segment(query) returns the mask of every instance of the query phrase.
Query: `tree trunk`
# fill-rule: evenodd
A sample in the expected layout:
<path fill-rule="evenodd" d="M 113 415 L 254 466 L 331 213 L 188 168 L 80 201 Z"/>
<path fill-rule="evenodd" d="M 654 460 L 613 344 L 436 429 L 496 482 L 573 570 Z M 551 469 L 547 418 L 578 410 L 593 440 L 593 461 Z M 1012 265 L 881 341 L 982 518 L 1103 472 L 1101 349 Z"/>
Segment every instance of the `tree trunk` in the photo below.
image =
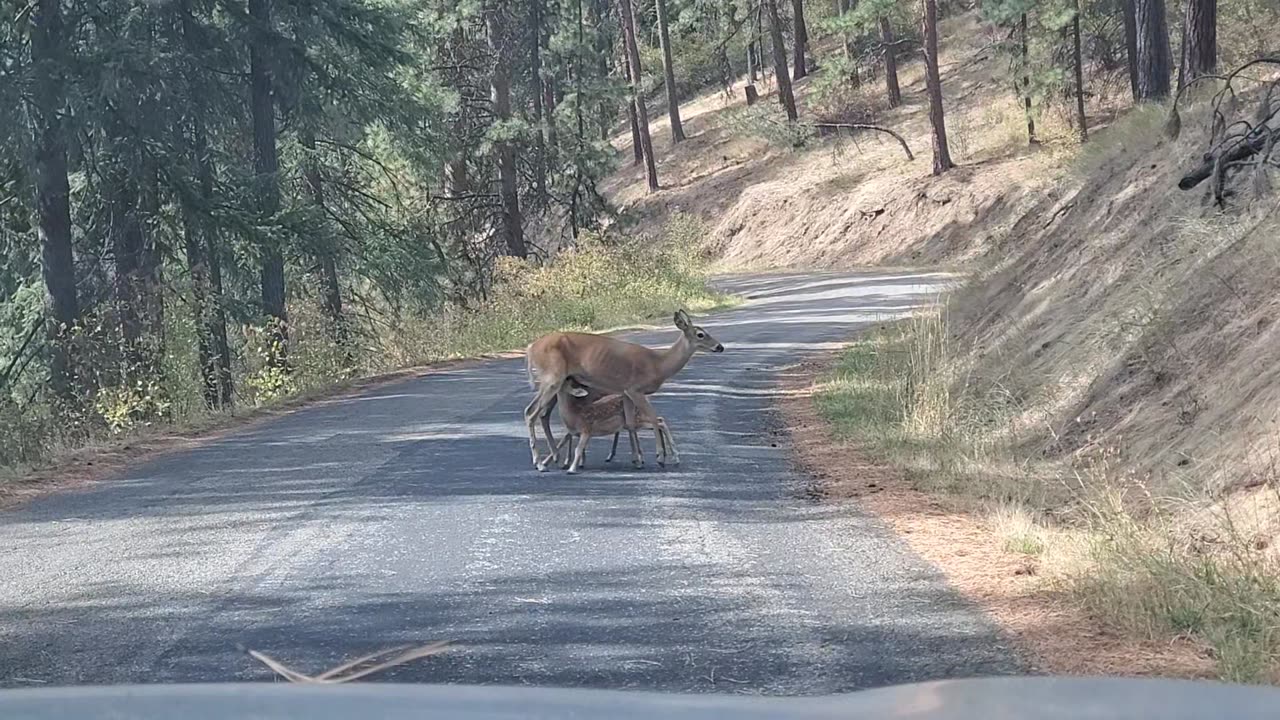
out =
<path fill-rule="evenodd" d="M 798 119 L 798 115 L 791 82 L 787 70 L 786 54 L 780 19 L 777 7 L 777 0 L 764 0 L 769 16 L 769 27 L 776 80 L 778 85 L 779 99 L 786 113 L 789 120 L 794 122 Z"/>
<path fill-rule="evenodd" d="M 1022 70 L 1022 91 L 1024 98 L 1024 111 L 1028 132 L 1028 142 L 1033 145 L 1037 143 L 1034 120 L 1032 109 L 1031 84 L 1029 74 L 1028 28 L 1027 13 L 1021 13 L 1019 23 Z"/>
<path fill-rule="evenodd" d="M 1077 117 L 1081 144 L 1088 140 L 1088 131 L 1084 100 L 1080 16 L 1080 0 L 1075 0 L 1075 12 L 1072 23 L 1075 90 Z"/>
<path fill-rule="evenodd" d="M 1135 0 L 1135 13 L 1137 40 L 1138 84 L 1138 100 L 1158 100 L 1168 97 L 1170 92 L 1171 56 L 1164 0 Z"/>
<path fill-rule="evenodd" d="M 1124 0 L 1120 10 L 1124 18 L 1124 46 L 1125 58 L 1128 62 L 1129 72 L 1129 89 L 1133 94 L 1133 99 L 1138 100 L 1138 22 L 1134 14 L 1136 12 L 1134 4 L 1137 0 Z"/>
<path fill-rule="evenodd" d="M 894 35 L 890 21 L 887 17 L 881 16 L 879 20 L 881 39 L 884 49 L 884 60 L 887 97 L 890 109 L 901 106 L 901 93 L 898 80 L 896 57 L 896 48 Z"/>
<path fill-rule="evenodd" d="M 37 231 L 42 251 L 42 274 L 48 296 L 50 323 L 49 332 L 51 353 L 50 366 L 52 390 L 63 401 L 74 402 L 75 362 L 69 335 L 80 316 L 73 257 L 66 139 L 61 117 L 66 92 L 64 70 L 59 57 L 65 49 L 64 24 L 59 0 L 37 0 L 32 16 L 31 49 L 35 120 L 34 156 L 37 205 Z"/>
<path fill-rule="evenodd" d="M 1177 88 L 1181 89 L 1184 85 L 1198 77 L 1215 72 L 1217 57 L 1216 30 L 1217 0 L 1187 0 L 1185 7 L 1183 33 L 1182 54 Z"/>
<path fill-rule="evenodd" d="M 344 361 L 347 367 L 354 366 L 354 358 L 349 353 L 347 328 L 343 312 L 342 294 L 337 268 L 338 244 L 332 233 L 325 232 L 324 237 L 319 239 L 323 246 L 316 252 L 322 297 L 322 308 L 329 321 L 330 336 L 334 343 L 344 350 Z M 326 208 L 323 180 L 316 154 L 314 135 L 310 129 L 300 131 L 300 142 L 307 154 L 303 171 L 304 181 L 312 203 L 319 212 L 321 218 L 327 225 Z"/>
<path fill-rule="evenodd" d="M 142 157 L 142 179 L 140 199 L 144 243 L 142 252 L 141 285 L 142 310 L 150 340 L 144 349 L 146 366 L 157 374 L 163 372 L 164 338 L 165 333 L 164 316 L 164 299 L 162 278 L 163 260 L 163 247 L 157 234 L 155 226 L 161 219 L 161 199 L 159 170 L 155 159 L 149 152 Z M 145 117 L 157 118 L 161 112 L 153 106 L 144 108 Z"/>
<path fill-rule="evenodd" d="M 647 110 L 644 103 L 642 87 L 642 72 L 635 31 L 635 22 L 631 0 L 620 0 L 619 11 L 622 16 L 627 56 L 630 69 L 632 93 L 639 137 L 645 160 L 648 187 L 651 192 L 658 190 L 659 184 L 648 121 Z"/>
<path fill-rule="evenodd" d="M 628 116 L 632 139 L 633 155 L 633 165 L 641 165 L 644 161 L 643 143 L 641 139 L 634 97 L 628 97 L 626 103 Z M 625 79 L 629 87 L 633 84 L 629 61 L 624 57 L 623 62 L 623 71 Z"/>
<path fill-rule="evenodd" d="M 749 41 L 747 48 L 747 62 L 749 83 L 753 84 L 759 80 L 758 65 L 755 41 Z"/>
<path fill-rule="evenodd" d="M 854 38 L 850 33 L 844 32 L 843 37 L 844 54 L 850 65 L 850 74 L 849 79 L 853 87 L 859 87 L 861 82 L 858 66 L 858 55 Z M 839 17 L 856 10 L 858 0 L 833 0 L 833 9 Z"/>
<path fill-rule="evenodd" d="M 518 194 L 518 182 L 515 149 L 510 141 L 503 140 L 495 143 L 495 150 L 499 180 L 499 193 L 502 209 L 502 225 L 501 232 L 509 255 L 521 258 L 527 257 L 527 249 L 523 235 L 522 218 Z M 511 97 L 511 64 L 507 59 L 508 44 L 501 3 L 487 2 L 483 8 L 488 31 L 488 40 L 494 63 L 491 79 L 491 98 L 494 114 L 499 122 L 506 123 L 512 118 Z"/>
<path fill-rule="evenodd" d="M 792 0 L 794 33 L 793 64 L 793 79 L 798 80 L 807 76 L 806 54 L 808 41 L 807 29 L 804 16 L 803 0 Z"/>
<path fill-rule="evenodd" d="M 679 112 L 679 102 L 674 73 L 673 58 L 668 24 L 666 0 L 655 0 L 660 43 L 663 55 L 664 83 L 666 87 L 667 107 L 673 142 L 677 143 L 686 139 L 683 129 Z"/>
<path fill-rule="evenodd" d="M 143 345 L 145 341 L 142 305 L 142 273 L 144 240 L 140 216 L 139 193 L 135 175 L 125 166 L 127 159 L 118 156 L 109 161 L 114 167 L 107 173 L 107 186 L 104 190 L 110 215 L 109 230 L 114 268 L 113 291 L 115 308 L 120 327 L 122 346 L 121 377 L 131 383 L 147 376 L 152 369 L 145 367 Z M 122 127 L 114 130 L 118 137 L 124 137 Z"/>
<path fill-rule="evenodd" d="M 529 4 L 532 41 L 530 45 L 530 80 L 535 128 L 534 169 L 534 185 L 536 197 L 539 205 L 545 205 L 547 201 L 547 169 L 546 144 L 544 138 L 544 93 L 542 73 L 541 49 L 544 39 L 541 5 L 541 0 L 529 0 Z"/>
<path fill-rule="evenodd" d="M 209 332 L 216 370 L 217 387 L 221 406 L 228 407 L 232 404 L 233 394 L 233 379 L 231 367 L 231 357 L 227 335 L 226 303 L 224 299 L 224 290 L 221 269 L 222 257 L 217 234 L 208 231 L 205 235 L 205 261 L 208 268 L 210 287 L 210 297 Z"/>
<path fill-rule="evenodd" d="M 264 221 L 272 218 L 281 209 L 278 179 L 278 159 L 270 56 L 271 0 L 247 0 L 250 20 L 250 46 L 251 113 L 253 125 L 258 208 Z M 288 337 L 283 253 L 277 239 L 269 237 L 260 240 L 261 267 L 260 272 L 262 310 L 273 320 L 268 360 L 270 367 L 283 367 L 286 361 Z"/>
<path fill-rule="evenodd" d="M 233 390 L 229 347 L 227 339 L 225 306 L 222 296 L 222 282 L 217 230 L 202 224 L 192 207 L 183 207 L 183 217 L 188 263 L 192 278 L 195 300 L 193 307 L 194 320 L 199 334 L 198 347 L 206 405 L 213 410 L 231 406 Z M 200 207 L 209 207 L 214 191 L 214 169 L 202 118 L 206 108 L 198 101 L 193 110 L 189 150 L 193 161 Z M 181 4 L 181 33 L 188 52 L 195 56 L 194 22 L 188 1 Z M 193 82 L 187 89 L 191 98 L 199 97 Z"/>
<path fill-rule="evenodd" d="M 767 72 L 768 64 L 765 60 L 764 55 L 764 21 L 763 0 L 761 4 L 757 6 L 755 18 L 755 40 L 759 72 L 762 80 L 767 81 Z"/>
<path fill-rule="evenodd" d="M 591 19 L 592 25 L 596 30 L 595 38 L 596 40 L 595 53 L 597 65 L 597 79 L 602 80 L 608 77 L 610 69 L 611 50 L 614 46 L 610 31 L 605 29 L 608 25 L 605 19 L 609 14 L 608 0 L 592 0 L 591 6 L 592 10 Z M 606 97 L 599 102 L 597 118 L 601 142 L 608 142 L 612 133 L 613 114 L 614 108 Z"/>
<path fill-rule="evenodd" d="M 953 167 L 947 142 L 938 58 L 937 9 L 936 0 L 923 0 L 923 13 L 924 58 L 926 67 L 926 82 L 929 99 L 929 113 L 932 130 L 933 174 L 939 175 Z"/>
<path fill-rule="evenodd" d="M 216 368 L 210 335 L 205 331 L 210 311 L 209 302 L 210 286 L 199 222 L 189 210 L 183 213 L 183 229 L 187 262 L 192 286 L 192 307 L 197 333 L 197 350 L 202 382 L 202 391 L 206 407 L 213 410 L 222 406 L 218 389 Z"/>

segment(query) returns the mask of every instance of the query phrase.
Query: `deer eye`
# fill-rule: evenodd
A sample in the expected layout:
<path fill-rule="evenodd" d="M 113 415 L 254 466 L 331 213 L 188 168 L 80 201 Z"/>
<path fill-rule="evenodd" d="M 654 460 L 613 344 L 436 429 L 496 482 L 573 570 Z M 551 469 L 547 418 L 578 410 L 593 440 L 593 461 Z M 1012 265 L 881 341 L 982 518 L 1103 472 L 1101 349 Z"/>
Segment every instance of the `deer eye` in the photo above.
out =
<path fill-rule="evenodd" d="M 699 338 L 705 338 L 705 333 L 701 331 L 697 331 L 695 335 Z"/>

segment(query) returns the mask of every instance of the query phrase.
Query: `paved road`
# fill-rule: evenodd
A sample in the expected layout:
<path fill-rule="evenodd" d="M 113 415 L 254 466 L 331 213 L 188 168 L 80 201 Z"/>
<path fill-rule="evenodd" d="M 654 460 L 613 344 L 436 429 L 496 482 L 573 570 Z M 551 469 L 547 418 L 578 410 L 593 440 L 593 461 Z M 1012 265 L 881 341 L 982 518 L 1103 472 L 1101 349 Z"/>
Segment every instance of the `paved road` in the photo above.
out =
<path fill-rule="evenodd" d="M 623 687 L 699 692 L 827 693 L 916 680 L 1013 672 L 1018 665 L 987 619 L 952 593 L 937 574 L 878 523 L 856 509 L 805 501 L 769 409 L 779 370 L 814 349 L 830 347 L 860 327 L 928 301 L 940 276 L 820 274 L 725 279 L 725 287 L 753 298 L 733 311 L 699 321 L 727 345 L 725 354 L 699 356 L 654 399 L 680 442 L 683 464 L 675 470 L 600 465 L 605 444 L 598 440 L 585 475 L 537 474 L 530 467 L 520 412 L 529 396 L 521 361 L 494 362 L 381 387 L 352 398 L 329 401 L 192 450 L 143 465 L 127 477 L 0 515 L 0 685 L 199 681 L 265 678 L 269 675 L 236 648 L 243 644 L 311 670 L 399 642 L 453 639 L 460 648 L 387 675 L 400 681 Z M 674 330 L 635 336 L 654 345 L 674 339 Z"/>

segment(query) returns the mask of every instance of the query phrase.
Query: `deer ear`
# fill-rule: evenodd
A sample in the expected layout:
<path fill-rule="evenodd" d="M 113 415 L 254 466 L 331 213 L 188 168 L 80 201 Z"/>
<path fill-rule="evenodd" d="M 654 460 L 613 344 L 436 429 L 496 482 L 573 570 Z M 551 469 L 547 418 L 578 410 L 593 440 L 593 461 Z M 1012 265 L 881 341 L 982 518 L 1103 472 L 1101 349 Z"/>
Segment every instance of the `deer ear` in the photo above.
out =
<path fill-rule="evenodd" d="M 681 308 L 674 313 L 674 323 L 679 329 L 684 330 L 691 326 L 691 321 L 686 311 Z"/>
<path fill-rule="evenodd" d="M 589 395 L 589 391 L 585 387 L 579 386 L 574 386 L 568 391 L 571 396 L 581 398 L 585 397 Z"/>

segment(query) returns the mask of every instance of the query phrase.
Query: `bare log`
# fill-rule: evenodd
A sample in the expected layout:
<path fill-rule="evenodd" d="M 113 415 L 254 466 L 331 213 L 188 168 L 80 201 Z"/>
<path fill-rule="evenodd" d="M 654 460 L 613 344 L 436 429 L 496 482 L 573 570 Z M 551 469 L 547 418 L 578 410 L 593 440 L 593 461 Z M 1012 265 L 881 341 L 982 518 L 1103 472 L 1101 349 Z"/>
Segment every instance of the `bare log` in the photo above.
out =
<path fill-rule="evenodd" d="M 1200 165 L 1184 176 L 1179 182 L 1178 187 L 1183 190 L 1189 190 L 1194 188 L 1214 174 L 1215 169 L 1219 167 L 1219 159 L 1228 164 L 1240 161 L 1248 158 L 1260 151 L 1267 143 L 1264 136 L 1260 136 L 1251 141 L 1243 143 L 1237 146 L 1223 156 L 1207 156 Z"/>

